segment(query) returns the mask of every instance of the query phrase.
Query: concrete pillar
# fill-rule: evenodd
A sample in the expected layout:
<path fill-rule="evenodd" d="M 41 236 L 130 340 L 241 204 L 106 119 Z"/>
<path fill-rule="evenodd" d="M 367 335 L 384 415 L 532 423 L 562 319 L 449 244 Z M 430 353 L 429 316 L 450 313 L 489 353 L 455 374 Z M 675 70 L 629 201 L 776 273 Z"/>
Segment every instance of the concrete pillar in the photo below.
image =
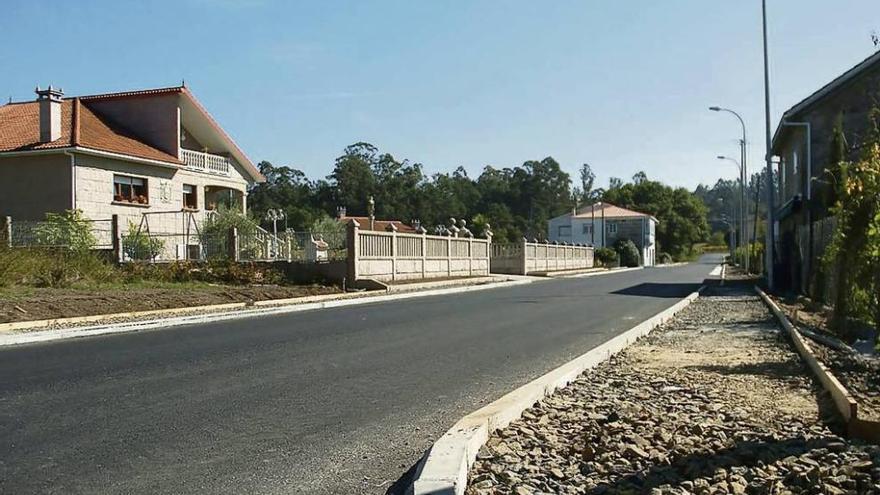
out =
<path fill-rule="evenodd" d="M 240 257 L 239 240 L 238 232 L 236 226 L 229 229 L 227 237 L 227 255 L 229 259 L 236 262 L 240 261 Z"/>
<path fill-rule="evenodd" d="M 352 219 L 347 227 L 347 286 L 354 287 L 358 279 L 359 235 L 359 224 L 356 220 Z"/>
<path fill-rule="evenodd" d="M 0 236 L 2 236 L 2 241 L 6 243 L 7 246 L 11 248 L 13 244 L 12 233 L 12 216 L 4 216 L 0 218 Z"/>
<path fill-rule="evenodd" d="M 124 261 L 123 250 L 123 242 L 121 229 L 119 223 L 119 218 L 118 214 L 113 214 L 111 217 L 111 224 L 112 246 L 114 259 L 117 263 L 121 263 Z"/>

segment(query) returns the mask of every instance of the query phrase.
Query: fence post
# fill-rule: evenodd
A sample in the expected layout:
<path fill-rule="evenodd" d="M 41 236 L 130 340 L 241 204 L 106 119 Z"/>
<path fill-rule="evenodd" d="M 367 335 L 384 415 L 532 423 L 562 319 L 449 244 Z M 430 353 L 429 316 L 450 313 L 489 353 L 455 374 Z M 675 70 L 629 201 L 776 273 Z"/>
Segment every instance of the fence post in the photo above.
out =
<path fill-rule="evenodd" d="M 427 254 L 427 238 L 426 231 L 422 230 L 421 233 L 421 267 L 422 279 L 425 279 L 426 274 Z"/>
<path fill-rule="evenodd" d="M 452 238 L 450 233 L 450 237 L 447 238 L 446 254 L 447 268 L 447 276 L 451 277 L 452 273 L 452 251 L 451 247 L 452 243 Z"/>
<path fill-rule="evenodd" d="M 240 260 L 239 239 L 237 227 L 231 227 L 228 232 L 227 237 L 227 255 L 229 259 L 235 262 L 241 261 Z"/>
<path fill-rule="evenodd" d="M 114 259 L 117 263 L 121 263 L 124 261 L 123 254 L 123 248 L 122 235 L 120 227 L 118 214 L 113 214 L 111 217 L 111 224 L 112 246 Z"/>
<path fill-rule="evenodd" d="M 351 219 L 347 229 L 347 286 L 354 287 L 358 278 L 359 238 L 359 224 L 356 220 Z"/>
<path fill-rule="evenodd" d="M 287 254 L 286 259 L 289 264 L 292 260 L 292 256 L 290 234 L 288 231 L 285 231 L 286 246 Z"/>
<path fill-rule="evenodd" d="M 394 223 L 390 223 L 388 228 L 391 233 L 391 261 L 392 281 L 396 280 L 397 270 L 397 266 L 398 264 L 396 259 L 399 251 L 398 246 L 397 228 Z"/>
<path fill-rule="evenodd" d="M 0 232 L 2 232 L 6 243 L 9 248 L 13 247 L 12 228 L 12 216 L 5 216 L 0 218 Z"/>
<path fill-rule="evenodd" d="M 521 275 L 527 275 L 527 253 L 528 243 L 524 237 L 521 242 L 521 250 L 520 255 L 521 261 L 520 266 L 521 264 Z"/>
<path fill-rule="evenodd" d="M 473 276 L 473 261 L 474 256 L 473 249 L 473 240 L 472 236 L 468 236 L 468 258 L 469 272 L 469 276 Z"/>

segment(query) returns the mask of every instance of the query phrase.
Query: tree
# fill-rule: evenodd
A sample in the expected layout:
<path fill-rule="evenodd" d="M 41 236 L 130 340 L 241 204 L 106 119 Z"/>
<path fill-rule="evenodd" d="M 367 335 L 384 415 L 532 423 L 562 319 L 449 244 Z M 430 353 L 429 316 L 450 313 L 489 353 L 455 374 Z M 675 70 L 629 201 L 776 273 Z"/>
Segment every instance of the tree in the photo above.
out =
<path fill-rule="evenodd" d="M 692 254 L 693 244 L 708 239 L 709 230 L 707 220 L 707 209 L 698 196 L 683 188 L 674 189 L 659 182 L 649 180 L 645 174 L 636 174 L 638 181 L 624 184 L 618 179 L 612 182 L 612 186 L 602 195 L 604 201 L 626 208 L 650 214 L 657 218 L 659 222 L 656 233 L 659 246 L 658 250 L 666 251 L 677 259 L 683 259 Z"/>
<path fill-rule="evenodd" d="M 579 174 L 581 185 L 579 190 L 580 194 L 576 199 L 576 202 L 580 204 L 586 204 L 594 202 L 597 199 L 595 186 L 595 180 L 596 176 L 591 167 L 588 163 L 584 163 L 581 167 Z"/>
<path fill-rule="evenodd" d="M 369 197 L 376 193 L 376 181 L 375 170 L 380 168 L 377 157 L 378 149 L 369 143 L 359 142 L 345 148 L 343 155 L 337 158 L 333 171 L 327 178 L 335 192 L 334 196 L 337 206 L 345 207 L 349 215 L 366 215 Z"/>

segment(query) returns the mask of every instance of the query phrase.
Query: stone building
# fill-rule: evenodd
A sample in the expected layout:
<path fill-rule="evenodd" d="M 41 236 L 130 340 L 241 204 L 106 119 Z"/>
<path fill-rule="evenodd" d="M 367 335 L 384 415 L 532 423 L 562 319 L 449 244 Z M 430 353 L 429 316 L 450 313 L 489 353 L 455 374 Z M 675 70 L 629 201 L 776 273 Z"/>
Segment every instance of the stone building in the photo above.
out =
<path fill-rule="evenodd" d="M 634 242 L 640 252 L 641 263 L 645 266 L 655 266 L 656 250 L 656 231 L 657 219 L 650 215 L 619 207 L 608 203 L 598 202 L 554 218 L 548 221 L 548 239 L 552 242 L 560 242 L 590 245 L 598 248 L 611 247 L 620 239 L 628 239 Z"/>
<path fill-rule="evenodd" d="M 869 112 L 880 103 L 880 52 L 877 52 L 824 86 L 785 112 L 775 132 L 772 143 L 772 154 L 778 158 L 778 183 L 776 192 L 775 265 L 775 282 L 779 290 L 819 295 L 827 290 L 818 275 L 820 259 L 834 229 L 834 219 L 829 217 L 837 181 L 836 165 L 833 161 L 832 144 L 835 126 L 839 124 L 843 132 L 843 158 L 849 160 L 856 159 L 869 127 Z"/>
<path fill-rule="evenodd" d="M 78 208 L 91 220 L 105 220 L 116 214 L 122 225 L 139 224 L 148 216 L 151 231 L 174 233 L 186 228 L 189 221 L 201 222 L 208 213 L 224 203 L 246 210 L 248 185 L 265 180 L 259 171 L 185 86 L 73 97 L 65 97 L 61 90 L 50 87 L 44 90 L 37 89 L 36 101 L 10 103 L 0 107 L 0 215 L 12 217 L 14 221 L 45 219 L 46 213 Z"/>

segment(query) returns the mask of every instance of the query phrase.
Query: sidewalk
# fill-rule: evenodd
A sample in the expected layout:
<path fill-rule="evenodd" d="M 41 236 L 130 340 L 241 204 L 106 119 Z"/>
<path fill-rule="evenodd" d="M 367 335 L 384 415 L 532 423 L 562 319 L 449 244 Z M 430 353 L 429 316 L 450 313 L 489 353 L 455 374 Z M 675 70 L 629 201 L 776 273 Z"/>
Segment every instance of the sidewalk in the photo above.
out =
<path fill-rule="evenodd" d="M 747 287 L 715 287 L 661 329 L 526 412 L 521 419 L 493 435 L 480 452 L 469 476 L 468 494 L 599 493 L 701 494 L 792 493 L 867 493 L 880 488 L 880 448 L 847 441 L 834 433 L 828 405 L 764 304 Z"/>

